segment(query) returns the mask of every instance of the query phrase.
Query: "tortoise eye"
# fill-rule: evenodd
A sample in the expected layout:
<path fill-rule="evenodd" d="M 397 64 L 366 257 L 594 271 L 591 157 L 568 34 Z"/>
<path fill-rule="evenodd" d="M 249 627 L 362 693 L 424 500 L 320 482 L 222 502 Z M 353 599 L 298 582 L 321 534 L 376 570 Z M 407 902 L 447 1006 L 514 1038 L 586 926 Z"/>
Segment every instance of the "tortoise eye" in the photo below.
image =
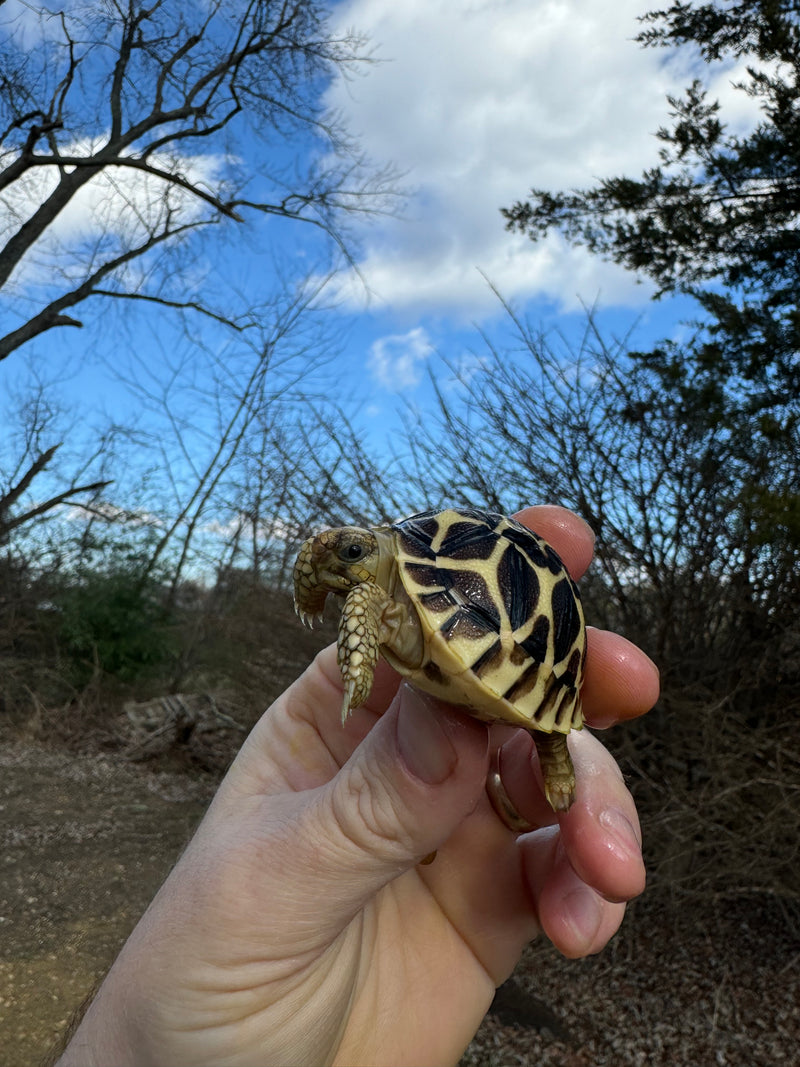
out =
<path fill-rule="evenodd" d="M 341 557 L 348 562 L 353 562 L 362 558 L 364 554 L 364 548 L 362 545 L 355 543 L 351 543 L 344 548 L 341 553 Z"/>

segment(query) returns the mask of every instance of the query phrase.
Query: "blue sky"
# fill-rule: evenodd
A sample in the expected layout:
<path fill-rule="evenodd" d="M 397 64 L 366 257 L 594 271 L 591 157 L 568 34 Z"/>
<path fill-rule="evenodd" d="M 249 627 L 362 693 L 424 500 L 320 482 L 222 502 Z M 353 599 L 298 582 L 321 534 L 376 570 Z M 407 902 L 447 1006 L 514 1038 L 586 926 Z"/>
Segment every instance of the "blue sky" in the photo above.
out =
<path fill-rule="evenodd" d="M 637 174 L 657 159 L 656 129 L 667 122 L 667 93 L 679 93 L 696 73 L 710 74 L 691 54 L 642 49 L 633 39 L 639 28 L 636 18 L 654 5 L 640 0 L 341 0 L 333 5 L 333 29 L 355 28 L 369 36 L 375 62 L 362 72 L 329 85 L 325 98 L 376 166 L 396 168 L 405 195 L 392 214 L 351 222 L 357 268 L 341 271 L 324 289 L 327 321 L 337 339 L 332 362 L 308 374 L 308 386 L 358 410 L 358 420 L 378 448 L 390 441 L 405 402 L 424 407 L 431 399 L 425 371 L 441 358 L 467 371 L 482 350 L 476 330 L 502 330 L 502 314 L 489 282 L 522 314 L 546 327 L 577 337 L 584 327 L 584 305 L 596 307 L 604 330 L 622 336 L 635 327 L 633 342 L 639 346 L 675 331 L 684 308 L 650 302 L 650 287 L 619 268 L 566 245 L 555 235 L 537 244 L 505 232 L 499 208 L 525 196 L 531 186 L 558 189 L 586 186 L 606 174 Z M 183 355 L 164 319 L 138 317 L 129 303 L 123 312 L 97 300 L 81 310 L 86 329 L 52 331 L 3 369 L 6 390 L 38 364 L 82 424 L 141 405 L 141 395 L 126 394 L 115 375 L 133 361 L 157 378 Z M 288 276 L 323 269 L 328 250 L 310 230 L 264 221 L 192 248 L 176 274 L 176 286 L 230 292 L 271 293 L 277 261 Z M 121 217 L 113 189 L 98 183 L 78 198 L 16 280 L 4 318 L 36 306 L 39 289 L 50 281 L 76 240 L 90 243 L 100 218 Z M 723 101 L 726 117 L 747 127 L 754 118 L 746 95 L 731 88 L 737 72 L 722 68 L 711 72 L 710 90 Z M 207 321 L 192 327 L 209 351 L 207 361 L 195 364 L 198 377 L 228 363 L 235 374 L 235 358 Z M 183 162 L 200 179 L 225 163 L 211 152 Z M 141 211 L 148 189 L 129 186 L 125 191 L 126 210 Z M 28 8 L 16 0 L 3 7 L 19 26 Z M 309 143 L 300 152 L 319 151 Z"/>
<path fill-rule="evenodd" d="M 411 193 L 400 217 L 375 221 L 360 234 L 359 273 L 347 272 L 336 284 L 352 323 L 347 358 L 367 376 L 371 386 L 368 413 L 381 424 L 401 398 L 425 404 L 425 365 L 439 353 L 457 365 L 481 350 L 473 325 L 492 331 L 501 315 L 487 278 L 517 310 L 544 325 L 577 336 L 585 326 L 583 306 L 596 306 L 605 329 L 623 336 L 634 326 L 637 344 L 672 333 L 685 306 L 651 302 L 651 288 L 618 267 L 567 246 L 555 235 L 538 244 L 505 232 L 498 209 L 524 197 L 531 186 L 558 189 L 588 186 L 602 176 L 639 173 L 657 160 L 656 129 L 668 121 L 666 95 L 679 93 L 697 72 L 709 74 L 693 54 L 644 49 L 633 40 L 639 28 L 636 18 L 654 6 L 641 0 L 532 0 L 345 0 L 335 6 L 337 24 L 363 29 L 374 42 L 377 63 L 365 76 L 332 85 L 327 97 L 376 163 L 395 163 Z M 753 120 L 745 95 L 732 89 L 735 71 L 713 71 L 712 91 L 723 101 L 726 115 L 744 126 Z"/>

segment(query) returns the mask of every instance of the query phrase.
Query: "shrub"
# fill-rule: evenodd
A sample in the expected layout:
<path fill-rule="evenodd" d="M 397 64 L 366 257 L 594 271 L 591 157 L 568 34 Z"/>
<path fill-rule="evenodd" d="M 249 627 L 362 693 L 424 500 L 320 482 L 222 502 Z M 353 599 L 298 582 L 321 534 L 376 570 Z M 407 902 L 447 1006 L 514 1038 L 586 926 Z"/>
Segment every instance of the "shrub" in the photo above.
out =
<path fill-rule="evenodd" d="M 107 569 L 83 573 L 62 586 L 54 595 L 58 650 L 73 685 L 81 689 L 97 672 L 128 683 L 150 675 L 172 661 L 177 653 L 173 613 L 167 604 L 164 592 L 158 578 L 144 577 L 138 565 L 114 563 Z"/>

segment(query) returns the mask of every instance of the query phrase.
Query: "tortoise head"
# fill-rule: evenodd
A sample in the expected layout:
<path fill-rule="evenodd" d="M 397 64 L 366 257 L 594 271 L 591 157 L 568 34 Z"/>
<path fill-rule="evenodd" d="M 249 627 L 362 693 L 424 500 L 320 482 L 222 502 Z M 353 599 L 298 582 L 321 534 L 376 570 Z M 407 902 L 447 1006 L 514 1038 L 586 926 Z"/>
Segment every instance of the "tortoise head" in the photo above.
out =
<path fill-rule="evenodd" d="M 293 572 L 295 610 L 304 623 L 321 616 L 328 593 L 344 594 L 360 583 L 377 579 L 381 556 L 379 540 L 371 530 L 355 527 L 342 527 L 325 531 L 307 540 L 301 547 Z"/>

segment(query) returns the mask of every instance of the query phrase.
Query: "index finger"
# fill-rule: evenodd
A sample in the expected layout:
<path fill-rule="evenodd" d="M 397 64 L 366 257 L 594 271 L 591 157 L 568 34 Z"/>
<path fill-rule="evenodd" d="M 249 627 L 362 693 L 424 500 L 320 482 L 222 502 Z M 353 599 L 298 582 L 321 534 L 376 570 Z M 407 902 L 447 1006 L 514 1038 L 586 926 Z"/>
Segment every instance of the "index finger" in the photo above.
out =
<path fill-rule="evenodd" d="M 574 580 L 580 578 L 589 566 L 593 555 L 595 536 L 588 523 L 574 513 L 563 507 L 555 505 L 539 505 L 527 507 L 514 515 L 516 519 L 543 538 L 555 548 Z"/>
<path fill-rule="evenodd" d="M 659 692 L 659 669 L 642 650 L 620 635 L 604 630 L 587 627 L 587 657 L 582 699 L 585 717 L 590 726 L 604 728 L 618 721 L 637 717 L 648 711 L 656 702 Z M 589 566 L 593 553 L 594 535 L 587 523 L 568 509 L 554 505 L 531 506 L 516 514 L 516 518 L 550 543 L 556 549 L 573 578 L 579 578 Z"/>
<path fill-rule="evenodd" d="M 603 729 L 616 723 L 643 715 L 653 707 L 659 696 L 660 678 L 658 668 L 642 650 L 622 636 L 611 631 L 587 627 L 587 659 L 581 695 L 585 716 L 589 725 L 595 728 Z"/>

